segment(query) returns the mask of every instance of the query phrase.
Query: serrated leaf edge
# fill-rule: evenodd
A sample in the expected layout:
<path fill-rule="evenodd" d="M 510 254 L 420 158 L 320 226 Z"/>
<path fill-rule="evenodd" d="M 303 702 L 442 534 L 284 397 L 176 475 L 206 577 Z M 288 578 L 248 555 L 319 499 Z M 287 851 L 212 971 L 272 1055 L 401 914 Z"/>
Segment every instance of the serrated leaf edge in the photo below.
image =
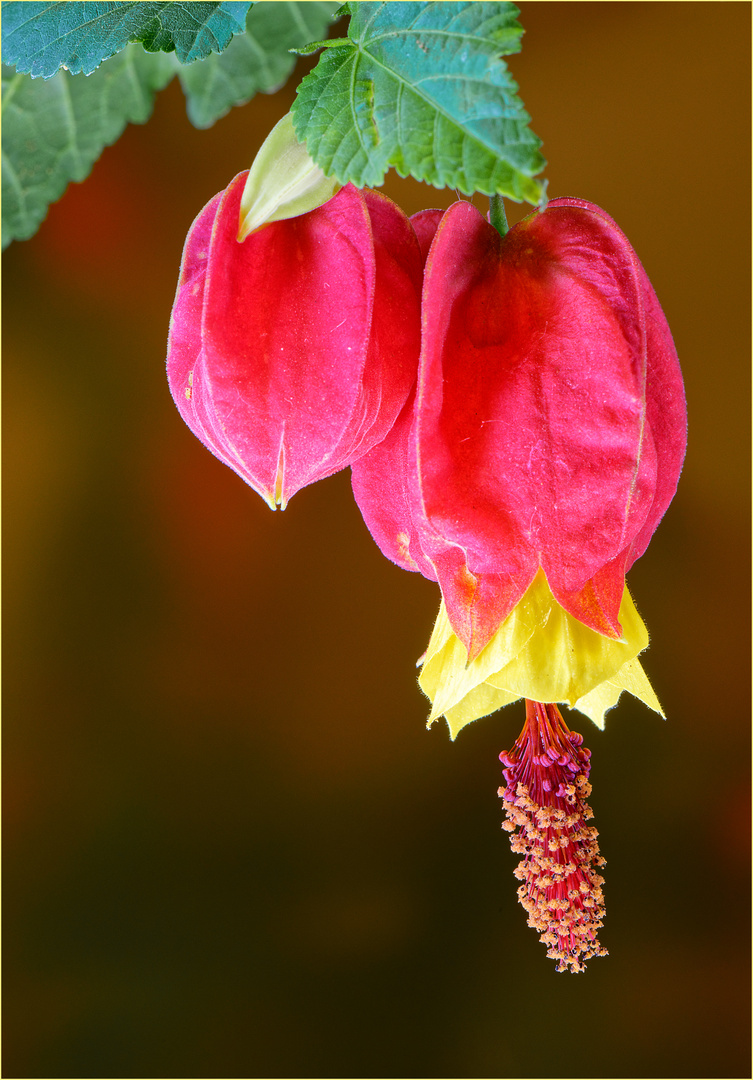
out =
<path fill-rule="evenodd" d="M 356 57 L 363 55 L 367 57 L 378 67 L 398 83 L 401 93 L 407 90 L 413 92 L 435 113 L 462 133 L 464 138 L 472 141 L 485 152 L 502 162 L 506 160 L 495 147 L 490 146 L 474 133 L 470 131 L 454 118 L 433 99 L 416 89 L 417 84 L 410 84 L 396 72 L 381 62 L 358 41 L 349 38 L 337 40 L 353 46 L 353 69 L 350 80 L 351 88 L 348 105 L 353 121 L 353 128 L 358 138 L 359 143 L 368 160 L 370 156 L 364 143 L 360 127 L 356 120 L 355 111 L 352 104 L 354 96 L 353 90 L 356 79 Z M 431 182 L 409 170 L 404 173 L 397 167 L 395 161 L 390 156 L 382 173 L 381 183 L 390 167 L 395 167 L 398 174 L 405 177 L 409 175 L 424 182 Z M 536 175 L 543 170 L 544 165 L 534 173 L 527 173 L 518 167 L 506 161 L 509 166 L 517 171 L 522 176 L 540 185 L 540 181 L 535 180 Z M 454 39 L 461 38 L 468 38 L 474 41 L 478 41 L 477 36 L 466 34 L 457 34 L 451 35 L 444 31 L 431 31 Z M 500 55 L 491 56 L 491 62 L 502 66 L 504 72 L 509 74 L 509 69 Z M 529 121 L 530 117 L 521 103 L 521 120 Z M 519 87 L 510 74 L 512 85 L 512 92 L 517 94 Z M 536 144 L 535 149 L 539 149 L 542 144 L 541 140 L 531 131 Z M 405 31 L 396 31 L 394 35 L 382 34 L 377 40 L 381 40 L 388 36 L 398 36 Z M 299 138 L 305 138 L 305 132 L 297 132 Z M 424 31 L 412 31 L 417 36 Z M 364 186 L 373 186 L 371 180 L 369 184 Z M 446 182 L 442 187 L 447 187 Z M 342 176 L 337 178 L 343 180 Z"/>

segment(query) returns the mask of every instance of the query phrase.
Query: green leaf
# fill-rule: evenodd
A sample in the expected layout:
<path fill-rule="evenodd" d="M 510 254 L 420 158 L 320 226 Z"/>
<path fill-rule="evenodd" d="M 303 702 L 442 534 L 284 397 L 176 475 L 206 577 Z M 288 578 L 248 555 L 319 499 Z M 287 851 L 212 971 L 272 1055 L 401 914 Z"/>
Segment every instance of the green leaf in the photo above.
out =
<path fill-rule="evenodd" d="M 66 1 L 55 3 L 31 2 L 6 2 L 2 4 L 2 63 L 15 65 L 18 72 L 50 78 L 62 67 L 73 73 L 91 74 L 101 62 L 124 49 L 129 42 L 141 42 L 148 51 L 174 51 L 181 63 L 189 63 L 225 49 L 233 36 L 244 31 L 249 2 L 116 2 L 106 3 Z"/>
<path fill-rule="evenodd" d="M 337 2 L 268 2 L 254 5 L 248 14 L 245 34 L 234 39 L 223 53 L 182 68 L 179 75 L 187 100 L 187 109 L 190 120 L 197 128 L 207 128 L 236 105 L 244 104 L 260 91 L 270 94 L 284 85 L 295 64 L 295 57 L 288 51 L 324 34 L 338 6 Z"/>
<path fill-rule="evenodd" d="M 88 78 L 78 78 L 63 70 L 49 80 L 35 79 L 3 65 L 2 72 L 2 247 L 14 239 L 28 239 L 37 231 L 50 203 L 60 198 L 69 182 L 84 180 L 104 147 L 116 141 L 128 122 L 143 123 L 151 115 L 155 91 L 162 89 L 174 74 L 178 63 L 171 55 L 145 53 L 140 45 L 131 45 Z"/>
<path fill-rule="evenodd" d="M 519 51 L 522 29 L 517 21 L 518 9 L 511 3 L 475 2 L 467 3 L 369 2 L 351 3 L 350 46 L 326 49 L 314 71 L 302 81 L 292 109 L 297 137 L 306 141 L 308 151 L 325 173 L 358 186 L 379 186 L 391 165 L 402 176 L 409 175 L 438 187 L 454 187 L 467 194 L 479 191 L 537 204 L 543 196 L 543 184 L 534 178 L 545 166 L 538 139 L 528 128 L 529 117 L 516 93 L 518 89 L 500 55 Z"/>

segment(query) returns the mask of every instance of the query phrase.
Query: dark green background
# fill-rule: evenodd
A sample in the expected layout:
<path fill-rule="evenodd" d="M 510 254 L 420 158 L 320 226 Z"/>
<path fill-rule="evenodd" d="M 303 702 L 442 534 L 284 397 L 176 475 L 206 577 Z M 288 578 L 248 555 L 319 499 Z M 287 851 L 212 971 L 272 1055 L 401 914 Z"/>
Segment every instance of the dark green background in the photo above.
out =
<path fill-rule="evenodd" d="M 159 96 L 153 120 L 106 151 L 88 182 L 72 186 L 31 242 L 12 245 L 4 258 L 5 640 L 5 1064 L 7 1077 L 738 1077 L 749 1076 L 749 540 L 749 209 L 750 8 L 745 3 L 521 4 L 525 50 L 510 62 L 549 162 L 550 195 L 586 197 L 612 213 L 641 256 L 673 329 L 688 388 L 691 443 L 677 498 L 629 581 L 653 639 L 645 664 L 668 715 L 666 724 L 640 704 L 624 699 L 601 734 L 578 713 L 572 721 L 593 751 L 593 804 L 607 866 L 606 957 L 581 976 L 557 975 L 515 901 L 514 861 L 500 823 L 498 752 L 510 746 L 523 722 L 520 704 L 473 725 L 452 745 L 442 727 L 424 731 L 427 704 L 416 687 L 414 662 L 426 646 L 437 606 L 437 586 L 387 563 L 371 540 L 351 498 L 347 471 L 296 495 L 285 514 L 275 513 L 196 441 L 175 413 L 164 378 L 165 338 L 185 231 L 202 205 L 251 161 L 266 132 L 290 105 L 294 87 L 254 101 L 203 133 L 189 127 L 177 84 Z M 398 178 L 385 189 L 410 212 L 455 198 Z"/>

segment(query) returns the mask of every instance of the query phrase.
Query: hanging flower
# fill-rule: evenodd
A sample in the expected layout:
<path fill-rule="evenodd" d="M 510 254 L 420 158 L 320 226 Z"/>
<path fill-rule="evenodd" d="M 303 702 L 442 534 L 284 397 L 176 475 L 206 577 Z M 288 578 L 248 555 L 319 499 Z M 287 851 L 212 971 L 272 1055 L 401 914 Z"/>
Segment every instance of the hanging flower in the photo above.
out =
<path fill-rule="evenodd" d="M 415 233 L 403 212 L 385 196 L 348 185 L 331 197 L 334 184 L 321 175 L 283 123 L 260 154 L 261 165 L 239 175 L 201 211 L 187 236 L 170 327 L 167 368 L 170 388 L 183 419 L 202 442 L 258 492 L 272 508 L 283 507 L 297 490 L 346 466 L 377 444 L 392 427 L 415 381 L 420 339 L 421 254 Z"/>
<path fill-rule="evenodd" d="M 444 714 L 453 738 L 464 725 L 522 697 L 526 700 L 526 725 L 510 754 L 502 754 L 507 784 L 502 790 L 515 850 L 522 853 L 520 898 L 560 969 L 582 970 L 584 959 L 604 953 L 595 936 L 604 915 L 596 831 L 587 826 L 588 754 L 579 735 L 569 732 L 555 703 L 566 702 L 603 726 L 604 714 L 626 689 L 661 714 L 661 708 L 637 658 L 649 638 L 625 585 L 625 573 L 644 550 L 676 490 L 686 443 L 685 394 L 671 334 L 647 276 L 625 236 L 606 213 L 584 200 L 556 199 L 502 236 L 467 202 L 456 203 L 443 216 L 433 211 L 414 222 L 426 260 L 422 301 L 422 344 L 417 387 L 385 440 L 353 466 L 353 491 L 366 522 L 382 551 L 397 564 L 439 582 L 443 600 L 418 681 L 433 703 L 429 723 Z"/>
<path fill-rule="evenodd" d="M 436 229 L 425 266 L 422 306 L 422 348 L 416 391 L 385 440 L 353 467 L 353 491 L 371 533 L 388 558 L 439 582 L 443 601 L 420 680 L 433 702 L 432 719 L 445 714 L 454 735 L 466 723 L 520 697 L 576 705 L 599 723 L 624 688 L 661 710 L 636 658 L 649 639 L 625 586 L 625 573 L 643 551 L 675 492 L 684 453 L 686 433 L 684 394 L 679 366 L 667 323 L 641 264 L 618 226 L 600 208 L 576 199 L 556 199 L 500 237 L 471 204 L 461 202 L 423 221 Z"/>

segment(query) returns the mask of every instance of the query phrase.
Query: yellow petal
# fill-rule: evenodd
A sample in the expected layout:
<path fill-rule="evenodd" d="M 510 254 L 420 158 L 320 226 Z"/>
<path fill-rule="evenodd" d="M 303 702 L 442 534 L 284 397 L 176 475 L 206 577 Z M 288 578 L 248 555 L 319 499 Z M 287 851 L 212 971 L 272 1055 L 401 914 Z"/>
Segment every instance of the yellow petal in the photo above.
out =
<path fill-rule="evenodd" d="M 549 617 L 544 625 L 540 626 L 517 656 L 487 679 L 491 684 L 530 699 L 542 702 L 564 702 L 571 705 L 614 674 L 648 646 L 648 633 L 625 587 L 618 617 L 623 629 L 623 640 L 611 639 L 585 626 L 568 613 L 552 598 Z"/>
<path fill-rule="evenodd" d="M 527 592 L 478 657 L 468 664 L 466 650 L 453 631 L 442 603 L 418 682 L 432 702 L 429 724 L 443 714 L 447 719 L 453 739 L 466 724 L 522 697 L 543 702 L 565 702 L 580 709 L 602 727 L 604 712 L 615 704 L 622 690 L 627 689 L 661 714 L 661 708 L 636 657 L 648 645 L 648 634 L 625 587 L 619 615 L 624 637 L 618 641 L 596 633 L 568 614 L 554 598 L 540 569 Z"/>
<path fill-rule="evenodd" d="M 585 714 L 600 728 L 604 729 L 604 713 L 615 705 L 622 691 L 626 690 L 642 700 L 647 706 L 663 717 L 665 715 L 638 658 L 626 662 L 616 674 L 576 702 L 574 707 Z"/>
<path fill-rule="evenodd" d="M 463 700 L 474 688 L 483 683 L 518 655 L 541 623 L 547 619 L 553 599 L 544 578 L 548 600 L 544 591 L 532 585 L 511 614 L 501 625 L 492 639 L 482 651 L 471 663 L 467 665 L 467 651 L 452 629 L 442 602 L 418 683 L 433 702 L 430 723 Z"/>
<path fill-rule="evenodd" d="M 489 714 L 518 699 L 519 695 L 509 693 L 491 686 L 487 683 L 483 683 L 474 689 L 457 705 L 447 710 L 444 715 L 449 727 L 451 740 L 454 740 L 461 729 L 469 723 L 479 718 Z M 429 720 L 427 727 L 434 721 Z"/>
<path fill-rule="evenodd" d="M 308 155 L 305 144 L 299 143 L 293 130 L 292 117 L 289 112 L 274 127 L 262 145 L 249 171 L 241 200 L 238 240 L 242 241 L 251 233 L 265 224 L 298 216 L 321 206 L 336 194 L 342 185 L 333 177 L 327 177 Z"/>

